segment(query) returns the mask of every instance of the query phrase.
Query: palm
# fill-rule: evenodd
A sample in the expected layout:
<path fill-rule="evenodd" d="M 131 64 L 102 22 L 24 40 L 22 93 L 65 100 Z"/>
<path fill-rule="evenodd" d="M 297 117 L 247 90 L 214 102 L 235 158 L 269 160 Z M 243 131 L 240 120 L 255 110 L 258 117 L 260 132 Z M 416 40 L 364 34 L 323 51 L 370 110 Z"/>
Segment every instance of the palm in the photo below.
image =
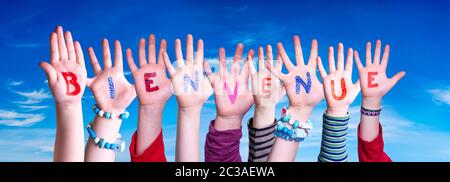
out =
<path fill-rule="evenodd" d="M 56 100 L 62 102 L 60 101 L 66 102 L 79 101 L 82 97 L 85 88 L 86 82 L 86 78 L 87 74 L 85 68 L 74 61 L 65 60 L 61 60 L 58 62 L 52 63 L 52 65 L 57 73 L 58 74 L 60 74 L 64 72 L 70 72 L 74 73 L 77 77 L 77 83 L 79 84 L 80 88 L 80 94 L 78 94 L 74 96 L 69 97 L 67 94 L 67 88 L 68 86 L 70 90 L 76 89 L 72 85 L 68 84 L 64 81 L 66 80 L 61 80 L 50 86 L 52 91 L 52 93 Z"/>
<path fill-rule="evenodd" d="M 252 87 L 254 95 L 253 94 L 255 104 L 261 106 L 274 106 L 286 93 L 285 89 L 281 84 L 280 80 L 277 78 L 271 75 L 271 73 L 265 70 L 263 70 L 254 75 L 253 74 L 251 75 Z M 267 85 L 264 83 L 268 83 L 267 82 L 270 82 L 270 86 L 267 90 Z M 268 81 L 267 78 L 271 79 Z"/>
<path fill-rule="evenodd" d="M 253 104 L 253 98 L 252 93 L 248 90 L 248 86 L 245 82 L 245 75 L 239 75 L 237 80 L 229 79 L 230 80 L 222 79 L 215 79 L 214 88 L 215 97 L 215 101 L 217 109 L 217 114 L 220 116 L 243 116 L 250 108 Z M 232 94 L 236 88 L 237 90 L 237 95 L 234 101 L 233 95 L 228 95 L 231 93 L 227 93 L 225 87 L 224 88 L 226 82 L 229 91 L 230 90 Z M 235 84 L 229 84 L 231 83 L 237 83 Z"/>

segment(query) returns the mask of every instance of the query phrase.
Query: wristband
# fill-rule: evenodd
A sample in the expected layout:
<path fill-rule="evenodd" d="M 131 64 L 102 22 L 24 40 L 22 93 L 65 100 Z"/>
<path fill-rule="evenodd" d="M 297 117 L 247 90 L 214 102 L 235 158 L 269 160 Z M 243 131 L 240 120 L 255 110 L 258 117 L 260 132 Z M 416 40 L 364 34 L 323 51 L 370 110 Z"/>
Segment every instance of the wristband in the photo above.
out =
<path fill-rule="evenodd" d="M 297 120 L 291 119 L 291 116 L 288 109 L 284 106 L 282 109 L 282 117 L 278 120 L 276 129 L 274 133 L 276 137 L 284 139 L 290 141 L 300 142 L 305 140 L 304 139 L 308 136 L 308 130 L 310 130 L 313 128 L 312 124 L 309 120 L 305 122 L 300 122 Z"/>
<path fill-rule="evenodd" d="M 100 148 L 101 150 L 102 148 L 116 151 L 123 152 L 125 148 L 125 141 L 121 140 L 121 135 L 122 134 L 118 133 L 117 139 L 114 143 L 106 142 L 104 138 L 100 138 L 96 136 L 96 134 L 93 129 L 92 130 L 91 124 L 88 124 L 86 128 L 87 128 L 87 132 L 89 133 L 89 138 L 93 140 L 94 144 Z"/>
<path fill-rule="evenodd" d="M 104 111 L 99 108 L 97 104 L 94 104 L 92 108 L 94 112 L 97 116 L 109 119 L 118 119 L 123 120 L 128 118 L 129 116 L 129 112 L 127 111 L 123 112 L 125 113 L 117 114 L 113 113 Z"/>
<path fill-rule="evenodd" d="M 375 110 L 365 109 L 365 108 L 361 106 L 361 114 L 368 116 L 379 116 L 381 112 L 382 108 Z"/>

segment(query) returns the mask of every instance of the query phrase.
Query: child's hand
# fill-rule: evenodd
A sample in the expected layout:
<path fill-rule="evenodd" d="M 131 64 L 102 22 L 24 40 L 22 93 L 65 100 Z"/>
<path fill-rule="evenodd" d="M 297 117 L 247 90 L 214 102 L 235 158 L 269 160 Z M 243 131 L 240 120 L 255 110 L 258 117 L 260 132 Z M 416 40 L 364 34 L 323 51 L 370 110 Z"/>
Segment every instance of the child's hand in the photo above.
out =
<path fill-rule="evenodd" d="M 52 32 L 50 38 L 50 64 L 46 62 L 40 62 L 39 65 L 45 72 L 47 76 L 50 89 L 54 98 L 57 103 L 67 103 L 80 102 L 85 89 L 87 75 L 82 50 L 79 42 L 77 41 L 73 42 L 72 36 L 70 32 L 65 32 L 65 39 L 64 36 L 62 27 L 58 26 L 56 32 Z"/>
<path fill-rule="evenodd" d="M 354 100 L 360 91 L 360 87 L 359 80 L 354 84 L 352 82 L 353 51 L 350 47 L 348 50 L 347 60 L 344 70 L 344 48 L 342 43 L 339 43 L 338 48 L 338 64 L 336 69 L 334 56 L 334 52 L 333 47 L 329 47 L 329 72 L 328 76 L 324 68 L 320 56 L 317 59 L 319 66 L 319 71 L 323 81 L 324 85 L 324 90 L 327 103 L 327 114 L 335 116 L 339 116 L 346 115 L 348 111 L 349 106 Z"/>
<path fill-rule="evenodd" d="M 248 70 L 248 61 L 254 55 L 253 50 L 250 50 L 246 61 L 241 70 L 240 65 L 242 61 L 243 48 L 243 44 L 238 44 L 233 59 L 232 67 L 230 72 L 227 71 L 226 64 L 225 48 L 220 48 L 219 53 L 219 73 L 213 74 L 207 61 L 204 64 L 206 73 L 214 89 L 215 97 L 215 101 L 217 109 L 217 118 L 221 118 L 236 119 L 240 121 L 253 104 L 253 97 L 251 92 L 248 88 L 249 71 Z"/>
<path fill-rule="evenodd" d="M 99 64 L 96 56 L 92 47 L 89 50 L 89 54 L 91 61 L 92 66 L 96 76 L 88 80 L 87 84 L 93 93 L 96 101 L 99 106 L 102 110 L 114 113 L 122 113 L 126 109 L 136 96 L 135 88 L 126 79 L 123 72 L 123 68 L 122 51 L 121 46 L 119 41 L 115 41 L 114 62 L 114 66 L 112 66 L 112 62 L 108 40 L 104 39 L 102 43 L 103 51 L 103 58 L 104 66 L 103 71 Z"/>
<path fill-rule="evenodd" d="M 259 47 L 258 52 L 258 72 L 253 63 L 253 59 L 250 59 L 249 68 L 251 76 L 252 88 L 253 96 L 256 106 L 263 106 L 261 107 L 270 106 L 275 106 L 277 103 L 286 93 L 284 86 L 282 86 L 280 80 L 271 74 L 265 65 L 273 64 L 273 57 L 272 48 L 269 44 L 266 48 L 267 54 L 265 64 L 264 61 L 264 49 L 261 47 Z M 274 69 L 281 72 L 282 67 L 281 60 L 278 59 Z"/>
<path fill-rule="evenodd" d="M 389 55 L 390 48 L 389 45 L 386 45 L 384 51 L 383 56 L 380 64 L 381 46 L 381 41 L 377 39 L 376 45 L 375 54 L 372 62 L 371 49 L 371 44 L 372 43 L 368 42 L 366 48 L 366 68 L 362 64 L 358 52 L 354 51 L 355 55 L 356 63 L 358 69 L 361 82 L 362 93 L 363 97 L 363 101 L 365 104 L 369 104 L 367 109 L 378 109 L 381 105 L 381 100 L 384 95 L 405 75 L 405 71 L 401 71 L 391 78 L 387 78 L 386 71 Z"/>
<path fill-rule="evenodd" d="M 323 89 L 322 85 L 317 78 L 316 73 L 316 60 L 318 52 L 318 44 L 316 40 L 312 40 L 312 46 L 309 60 L 306 66 L 304 62 L 300 40 L 298 36 L 294 36 L 295 55 L 296 57 L 297 65 L 293 65 L 285 51 L 282 43 L 278 43 L 277 47 L 282 60 L 286 67 L 289 72 L 288 74 L 283 74 L 281 71 L 281 63 L 279 59 L 273 68 L 271 64 L 267 64 L 268 69 L 277 77 L 282 81 L 286 89 L 287 95 L 288 95 L 290 108 L 304 108 L 306 107 L 311 108 L 320 102 L 323 98 Z"/>
<path fill-rule="evenodd" d="M 156 55 L 155 36 L 150 34 L 149 43 L 149 50 L 148 63 L 147 61 L 145 49 L 145 39 L 141 39 L 139 45 L 139 60 L 140 68 L 138 69 L 133 59 L 131 49 L 127 49 L 127 58 L 129 66 L 135 81 L 135 86 L 140 105 L 143 106 L 150 106 L 157 109 L 163 109 L 166 102 L 170 97 L 172 95 L 171 84 L 170 80 L 166 77 L 166 70 L 163 59 L 164 54 L 166 50 L 166 43 L 165 39 L 161 40 L 160 49 L 158 55 L 158 63 L 156 63 Z"/>
<path fill-rule="evenodd" d="M 164 53 L 164 61 L 171 78 L 174 91 L 177 98 L 179 108 L 201 107 L 204 103 L 209 97 L 212 93 L 212 88 L 206 77 L 203 74 L 203 63 L 204 59 L 203 46 L 203 41 L 200 39 L 198 43 L 195 63 L 194 60 L 193 37 L 189 34 L 187 37 L 186 62 L 184 62 L 182 52 L 181 46 L 181 42 L 178 38 L 175 43 L 176 59 L 177 69 L 174 68 L 167 54 L 168 53 Z"/>

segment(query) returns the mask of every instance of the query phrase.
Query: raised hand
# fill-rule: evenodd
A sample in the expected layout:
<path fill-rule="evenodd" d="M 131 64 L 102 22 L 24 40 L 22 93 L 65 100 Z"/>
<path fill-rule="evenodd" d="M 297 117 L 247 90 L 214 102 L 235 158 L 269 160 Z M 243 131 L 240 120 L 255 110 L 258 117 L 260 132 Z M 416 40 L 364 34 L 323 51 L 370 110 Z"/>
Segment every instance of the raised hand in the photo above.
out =
<path fill-rule="evenodd" d="M 165 39 L 161 40 L 160 49 L 158 55 L 158 62 L 156 62 L 156 55 L 155 36 L 150 34 L 148 52 L 149 52 L 148 59 L 146 58 L 145 45 L 145 39 L 141 39 L 139 45 L 139 60 L 140 68 L 137 67 L 133 59 L 131 49 L 127 49 L 127 60 L 135 82 L 135 86 L 140 105 L 143 106 L 150 106 L 156 109 L 162 109 L 167 101 L 170 97 L 172 95 L 171 84 L 170 80 L 166 77 L 166 66 L 165 68 L 163 57 L 166 50 L 166 43 Z"/>
<path fill-rule="evenodd" d="M 98 105 L 102 110 L 114 113 L 122 113 L 129 105 L 136 96 L 135 88 L 126 79 L 123 72 L 123 65 L 122 52 L 121 45 L 119 41 L 115 41 L 114 61 L 114 65 L 113 67 L 112 62 L 108 40 L 104 39 L 102 42 L 103 52 L 103 60 L 104 64 L 103 71 L 99 64 L 96 56 L 92 47 L 89 48 L 89 54 L 95 75 L 95 76 L 87 81 L 87 84 L 93 93 L 96 101 Z"/>
<path fill-rule="evenodd" d="M 63 33 L 63 28 L 59 25 L 55 31 L 51 33 L 50 40 L 50 64 L 46 62 L 40 62 L 39 65 L 46 73 L 50 89 L 54 98 L 57 103 L 67 103 L 80 102 L 85 89 L 87 75 L 85 66 L 83 53 L 79 41 L 72 42 L 74 41 L 70 32 Z"/>
<path fill-rule="evenodd" d="M 381 53 L 381 41 L 377 39 L 376 43 L 375 54 L 372 60 L 371 51 L 371 44 L 369 41 L 366 46 L 366 68 L 362 65 L 358 52 L 354 51 L 356 63 L 358 69 L 361 82 L 361 86 L 363 99 L 363 102 L 371 102 L 373 109 L 378 109 L 381 103 L 382 97 L 405 75 L 404 71 L 399 72 L 391 78 L 388 78 L 386 74 L 386 68 L 387 68 L 390 50 L 390 46 L 386 45 L 384 50 L 383 57 L 380 57 Z"/>
<path fill-rule="evenodd" d="M 216 128 L 227 129 L 238 127 L 238 129 L 241 125 L 242 118 L 244 115 L 250 108 L 253 104 L 253 97 L 251 92 L 248 88 L 249 71 L 248 68 L 248 60 L 252 59 L 254 53 L 251 49 L 241 72 L 240 63 L 242 62 L 243 46 L 242 44 L 237 44 L 236 51 L 233 60 L 231 72 L 228 72 L 226 66 L 226 57 L 224 48 L 220 48 L 219 53 L 219 73 L 213 74 L 209 65 L 206 61 L 205 64 L 205 72 L 214 89 L 215 95 L 215 100 L 217 111 Z M 230 126 L 231 123 L 223 123 L 219 120 L 228 120 L 239 121 L 234 124 L 236 126 Z"/>
<path fill-rule="evenodd" d="M 337 69 L 335 65 L 334 52 L 333 47 L 329 47 L 328 57 L 329 61 L 329 74 L 325 71 L 320 56 L 317 59 L 319 66 L 319 71 L 323 81 L 324 87 L 324 91 L 327 103 L 327 114 L 335 116 L 344 116 L 348 111 L 349 106 L 354 100 L 358 94 L 360 90 L 360 85 L 359 80 L 353 85 L 352 78 L 353 56 L 353 50 L 349 47 L 348 51 L 346 64 L 344 69 L 344 47 L 342 43 L 339 43 L 338 48 L 337 65 Z"/>
<path fill-rule="evenodd" d="M 252 90 L 255 103 L 256 106 L 275 106 L 276 104 L 286 93 L 284 86 L 282 86 L 280 80 L 276 77 L 272 75 L 265 65 L 269 64 L 273 66 L 273 58 L 272 47 L 268 44 L 266 48 L 267 54 L 265 62 L 264 59 L 264 49 L 261 47 L 259 47 L 258 52 L 258 72 L 253 63 L 253 59 L 250 59 L 249 68 L 251 76 Z M 275 65 L 275 69 L 280 72 L 282 68 L 281 60 L 277 60 L 277 64 Z"/>

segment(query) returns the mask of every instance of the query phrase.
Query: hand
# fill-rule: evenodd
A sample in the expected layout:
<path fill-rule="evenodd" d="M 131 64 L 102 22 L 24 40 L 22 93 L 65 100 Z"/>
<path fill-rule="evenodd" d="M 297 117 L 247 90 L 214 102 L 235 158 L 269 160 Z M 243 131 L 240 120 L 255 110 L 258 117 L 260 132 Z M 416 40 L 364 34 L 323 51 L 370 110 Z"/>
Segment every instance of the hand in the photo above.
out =
<path fill-rule="evenodd" d="M 104 39 L 102 43 L 103 51 L 103 58 L 104 66 L 103 71 L 99 64 L 96 56 L 92 47 L 89 48 L 89 54 L 95 75 L 95 77 L 88 80 L 87 84 L 93 93 L 96 101 L 99 106 L 102 110 L 118 114 L 122 113 L 126 109 L 136 96 L 135 88 L 126 79 L 123 72 L 123 68 L 122 51 L 121 46 L 119 41 L 115 41 L 115 50 L 114 61 L 115 65 L 112 67 L 112 62 L 108 40 Z"/>
<path fill-rule="evenodd" d="M 138 69 L 133 59 L 131 49 L 127 49 L 127 58 L 129 66 L 135 81 L 135 86 L 140 106 L 149 106 L 153 108 L 159 109 L 163 109 L 165 104 L 172 94 L 171 85 L 170 81 L 166 75 L 166 71 L 163 59 L 164 53 L 166 50 L 166 43 L 165 39 L 161 40 L 160 49 L 158 55 L 158 63 L 156 63 L 155 36 L 150 34 L 149 41 L 149 52 L 148 61 L 147 63 L 145 48 L 145 39 L 141 39 L 139 45 L 139 58 L 140 68 Z"/>
<path fill-rule="evenodd" d="M 249 64 L 249 70 L 251 75 L 252 89 L 254 101 L 256 106 L 263 106 L 261 107 L 270 106 L 275 106 L 279 101 L 287 93 L 283 85 L 282 87 L 280 80 L 271 74 L 265 65 L 264 60 L 264 51 L 262 47 L 259 47 L 258 52 L 258 73 L 253 63 L 253 59 L 249 59 L 250 63 Z M 266 60 L 266 64 L 273 64 L 273 59 L 272 48 L 269 44 L 266 48 L 267 53 Z M 275 67 L 280 73 L 282 68 L 281 63 L 281 59 Z"/>
<path fill-rule="evenodd" d="M 294 35 L 294 43 L 295 53 L 297 65 L 293 65 L 285 51 L 282 43 L 277 43 L 278 51 L 281 57 L 280 61 L 278 58 L 274 68 L 271 64 L 267 64 L 268 69 L 278 78 L 282 81 L 286 89 L 289 101 L 290 108 L 312 108 L 316 105 L 322 100 L 324 96 L 323 91 L 323 87 L 317 78 L 316 73 L 316 67 L 317 65 L 316 60 L 318 53 L 318 44 L 316 40 L 312 40 L 312 46 L 309 60 L 307 65 L 304 64 L 304 60 L 301 46 L 299 37 Z M 283 61 L 289 73 L 284 75 L 281 71 L 281 60 Z"/>
<path fill-rule="evenodd" d="M 46 62 L 40 62 L 39 65 L 46 73 L 50 89 L 54 98 L 57 103 L 69 103 L 80 102 L 85 89 L 87 75 L 84 60 L 83 53 L 79 42 L 77 41 L 73 42 L 72 36 L 70 32 L 65 32 L 65 38 L 64 38 L 62 26 L 57 26 L 56 32 L 52 32 L 50 38 L 50 65 Z"/>
<path fill-rule="evenodd" d="M 209 97 L 212 93 L 212 88 L 206 77 L 204 77 L 203 73 L 204 49 L 203 42 L 200 38 L 198 41 L 195 63 L 194 59 L 193 38 L 191 34 L 187 35 L 186 62 L 184 62 L 181 47 L 181 43 L 180 39 L 176 39 L 175 45 L 177 69 L 174 68 L 166 52 L 164 54 L 164 61 L 167 69 L 171 78 L 173 87 L 178 103 L 179 108 L 187 109 L 193 107 L 201 107 L 204 103 Z"/>
<path fill-rule="evenodd" d="M 344 48 L 342 43 L 339 43 L 338 48 L 338 64 L 336 70 L 334 55 L 334 51 L 332 45 L 329 49 L 329 74 L 327 75 L 319 56 L 317 59 L 319 66 L 319 71 L 323 81 L 324 85 L 324 90 L 327 103 L 327 113 L 336 116 L 342 116 L 347 114 L 349 106 L 354 100 L 360 91 L 360 87 L 359 80 L 354 84 L 352 82 L 353 51 L 350 47 L 348 50 L 347 61 L 344 70 Z"/>
<path fill-rule="evenodd" d="M 391 78 L 387 78 L 386 71 L 387 66 L 389 57 L 390 46 L 386 44 L 384 51 L 383 56 L 380 64 L 381 46 L 381 41 L 377 39 L 376 45 L 375 54 L 372 62 L 371 49 L 371 44 L 369 41 L 366 46 L 366 68 L 362 64 L 358 52 L 354 51 L 356 63 L 361 81 L 361 86 L 363 98 L 363 102 L 369 105 L 367 109 L 378 109 L 381 105 L 381 98 L 405 75 L 405 71 L 401 71 Z"/>
<path fill-rule="evenodd" d="M 243 46 L 242 44 L 237 44 L 236 51 L 233 60 L 231 72 L 228 72 L 226 66 L 226 57 L 224 48 L 220 48 L 219 53 L 219 74 L 213 74 L 207 61 L 204 63 L 206 75 L 207 75 L 210 82 L 213 87 L 215 95 L 215 101 L 217 109 L 217 118 L 222 117 L 220 118 L 236 119 L 240 121 L 253 104 L 253 97 L 251 92 L 248 88 L 248 80 L 249 76 L 248 65 L 248 60 L 252 59 L 254 53 L 252 49 L 250 51 L 241 73 L 240 68 L 240 63 L 242 62 Z"/>

